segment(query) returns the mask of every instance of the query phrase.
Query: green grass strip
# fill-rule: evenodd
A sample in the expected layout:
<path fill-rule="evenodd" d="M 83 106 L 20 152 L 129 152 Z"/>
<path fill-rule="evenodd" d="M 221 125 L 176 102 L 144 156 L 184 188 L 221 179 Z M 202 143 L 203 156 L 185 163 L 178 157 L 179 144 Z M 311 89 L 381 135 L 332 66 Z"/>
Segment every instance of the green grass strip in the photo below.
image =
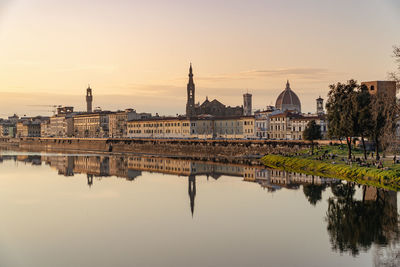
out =
<path fill-rule="evenodd" d="M 304 173 L 310 175 L 353 181 L 362 184 L 370 185 L 396 191 L 400 191 L 400 169 L 387 169 L 389 170 L 366 167 L 352 166 L 341 163 L 329 163 L 312 159 L 307 159 L 296 156 L 289 157 L 273 154 L 264 156 L 261 160 L 265 166 L 292 172 Z"/>

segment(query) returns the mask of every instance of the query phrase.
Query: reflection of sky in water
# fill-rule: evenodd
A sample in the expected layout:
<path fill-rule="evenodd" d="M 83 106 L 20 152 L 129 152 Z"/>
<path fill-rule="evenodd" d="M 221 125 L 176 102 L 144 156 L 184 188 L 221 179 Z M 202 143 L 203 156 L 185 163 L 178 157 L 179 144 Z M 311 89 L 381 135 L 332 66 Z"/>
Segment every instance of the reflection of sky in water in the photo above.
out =
<path fill-rule="evenodd" d="M 376 254 L 386 252 L 387 245 L 379 250 L 380 245 L 364 250 L 354 257 L 348 252 L 333 251 L 326 220 L 329 197 L 338 200 L 333 194 L 331 188 L 327 187 L 320 193 L 322 198 L 312 205 L 305 193 L 312 199 L 315 188 L 308 185 L 293 189 L 283 186 L 278 191 L 270 191 L 253 182 L 244 182 L 244 177 L 222 175 L 216 179 L 202 175 L 195 177 L 195 200 L 193 218 L 190 210 L 189 177 L 143 171 L 133 180 L 94 176 L 92 186 L 87 186 L 87 173 L 76 173 L 72 176 L 59 176 L 55 167 L 33 165 L 19 161 L 5 160 L 0 166 L 0 208 L 2 212 L 0 223 L 0 266 L 341 266 L 372 266 L 377 259 Z M 355 186 L 354 202 L 362 200 L 363 190 Z M 110 158 L 108 171 L 112 171 L 114 161 Z M 368 192 L 366 199 L 374 197 L 374 191 Z M 57 157 L 56 161 L 59 167 L 61 157 Z M 339 188 L 336 193 L 344 191 Z"/>

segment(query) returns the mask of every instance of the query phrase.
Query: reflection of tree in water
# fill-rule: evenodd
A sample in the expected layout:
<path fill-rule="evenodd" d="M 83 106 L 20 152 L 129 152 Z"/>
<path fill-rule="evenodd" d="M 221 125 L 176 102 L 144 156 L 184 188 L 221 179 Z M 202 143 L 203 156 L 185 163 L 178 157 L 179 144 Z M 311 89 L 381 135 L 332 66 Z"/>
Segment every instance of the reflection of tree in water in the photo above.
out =
<path fill-rule="evenodd" d="M 398 240 L 399 234 L 399 222 L 397 210 L 397 193 L 371 187 L 363 186 L 363 196 L 362 200 L 354 200 L 355 186 L 354 182 L 346 184 L 340 184 L 332 185 L 332 192 L 335 196 L 328 199 L 328 209 L 325 220 L 328 224 L 327 229 L 330 236 L 332 247 L 335 251 L 347 252 L 357 256 L 361 249 L 367 251 L 373 243 L 382 245 L 386 245 L 390 242 Z"/>
<path fill-rule="evenodd" d="M 322 193 L 325 189 L 327 186 L 327 184 L 315 184 L 314 181 L 314 176 L 312 182 L 313 183 L 303 185 L 303 192 L 307 199 L 310 203 L 311 204 L 315 206 L 317 202 L 321 200 L 322 198 Z"/>

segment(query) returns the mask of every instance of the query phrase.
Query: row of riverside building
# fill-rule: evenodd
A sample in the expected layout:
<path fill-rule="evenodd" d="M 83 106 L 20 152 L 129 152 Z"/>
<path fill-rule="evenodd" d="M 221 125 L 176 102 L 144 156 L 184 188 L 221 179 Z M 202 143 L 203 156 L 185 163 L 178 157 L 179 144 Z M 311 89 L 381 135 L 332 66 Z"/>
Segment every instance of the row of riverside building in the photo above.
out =
<path fill-rule="evenodd" d="M 328 123 L 324 111 L 323 99 L 320 97 L 316 99 L 316 113 L 301 113 L 301 103 L 299 98 L 291 88 L 288 80 L 285 88 L 276 99 L 275 106 L 268 106 L 262 110 L 252 110 L 252 95 L 248 93 L 243 95 L 243 105 L 234 107 L 226 106 L 216 99 L 209 101 L 208 96 L 202 104 L 195 102 L 195 88 L 192 65 L 189 66 L 189 80 L 187 86 L 187 93 L 186 114 L 172 117 L 155 115 L 148 113 L 139 113 L 132 109 L 114 112 L 97 109 L 92 111 L 93 97 L 90 85 L 86 90 L 86 96 L 87 112 L 75 112 L 73 107 L 58 107 L 54 115 L 50 117 L 39 116 L 35 117 L 19 117 L 15 114 L 7 119 L 0 119 L 0 137 L 40 137 L 97 138 L 188 138 L 211 139 L 262 139 L 285 140 L 301 140 L 304 130 L 309 122 L 313 120 L 320 126 L 323 137 L 327 138 Z M 389 81 L 374 81 L 361 83 L 366 85 L 372 94 L 383 93 L 395 96 L 396 92 L 396 83 Z"/>

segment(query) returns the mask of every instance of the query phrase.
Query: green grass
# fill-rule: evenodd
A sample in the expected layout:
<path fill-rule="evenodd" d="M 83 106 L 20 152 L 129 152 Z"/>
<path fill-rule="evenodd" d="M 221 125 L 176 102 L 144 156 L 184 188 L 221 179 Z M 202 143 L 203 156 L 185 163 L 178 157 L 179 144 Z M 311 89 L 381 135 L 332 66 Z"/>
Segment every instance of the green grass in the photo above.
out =
<path fill-rule="evenodd" d="M 261 159 L 264 164 L 265 165 L 272 168 L 276 168 L 292 172 L 296 172 L 325 177 L 341 179 L 358 182 L 358 183 L 371 185 L 396 191 L 400 191 L 400 167 L 390 168 L 386 170 L 373 167 L 366 167 L 352 166 L 341 163 L 332 164 L 333 160 L 327 160 L 321 161 L 301 156 L 287 156 L 289 157 L 278 155 L 266 155 Z"/>

